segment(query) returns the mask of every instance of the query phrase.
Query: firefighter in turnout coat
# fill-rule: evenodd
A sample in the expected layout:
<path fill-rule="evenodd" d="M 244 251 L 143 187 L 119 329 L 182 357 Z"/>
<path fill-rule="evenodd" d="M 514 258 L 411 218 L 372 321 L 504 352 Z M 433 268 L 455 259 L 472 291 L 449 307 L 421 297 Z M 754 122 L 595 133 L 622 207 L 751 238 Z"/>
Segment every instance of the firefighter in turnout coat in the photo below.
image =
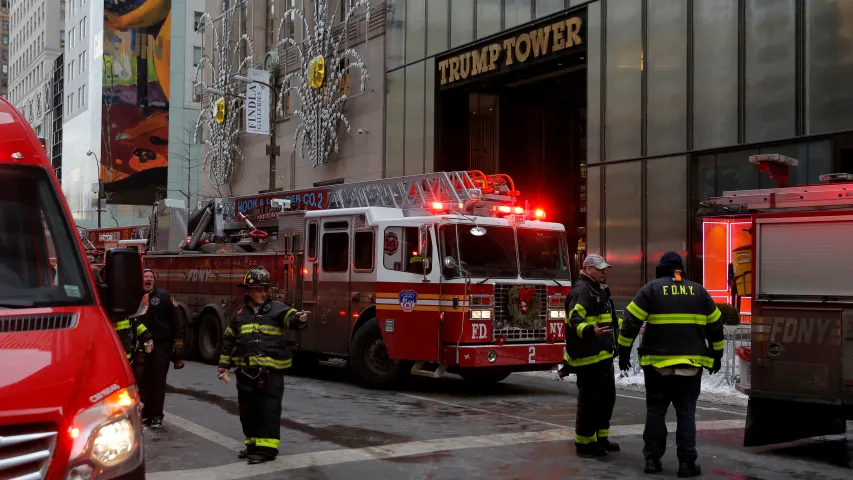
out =
<path fill-rule="evenodd" d="M 665 418 L 670 402 L 675 407 L 677 422 L 676 441 L 679 464 L 678 477 L 693 477 L 702 474 L 697 463 L 695 412 L 701 385 L 702 368 L 707 368 L 712 374 L 720 371 L 724 345 L 724 335 L 720 311 L 706 289 L 701 285 L 683 277 L 684 268 L 681 257 L 675 251 L 664 254 L 656 268 L 656 279 L 643 287 L 627 307 L 627 314 L 618 341 L 620 348 L 619 365 L 622 370 L 630 369 L 631 346 L 645 321 L 646 325 L 638 352 L 640 364 L 644 371 L 646 391 L 646 422 L 643 436 L 646 473 L 656 473 L 662 470 L 660 459 L 665 452 L 667 432 Z"/>
<path fill-rule="evenodd" d="M 601 255 L 592 254 L 585 259 L 578 280 L 573 286 L 566 305 L 566 348 L 565 363 L 577 374 L 578 400 L 575 441 L 576 449 L 579 455 L 603 456 L 620 449 L 619 445 L 609 441 L 609 426 L 615 402 L 615 379 L 613 365 L 615 342 L 613 325 L 614 307 L 607 287 L 604 283 L 606 269 L 610 267 Z"/>
<path fill-rule="evenodd" d="M 285 304 L 269 300 L 270 274 L 264 267 L 255 267 L 246 274 L 243 283 L 237 285 L 246 290 L 246 304 L 235 312 L 234 318 L 224 333 L 222 352 L 219 363 L 218 376 L 227 380 L 230 367 L 236 369 L 240 421 L 244 432 L 246 448 L 238 453 L 238 458 L 245 458 L 249 464 L 257 464 L 272 460 L 277 456 L 280 439 L 280 423 L 284 385 L 283 371 L 292 365 L 292 354 L 285 344 L 285 329 L 300 330 L 306 326 L 307 312 L 298 311 Z"/>

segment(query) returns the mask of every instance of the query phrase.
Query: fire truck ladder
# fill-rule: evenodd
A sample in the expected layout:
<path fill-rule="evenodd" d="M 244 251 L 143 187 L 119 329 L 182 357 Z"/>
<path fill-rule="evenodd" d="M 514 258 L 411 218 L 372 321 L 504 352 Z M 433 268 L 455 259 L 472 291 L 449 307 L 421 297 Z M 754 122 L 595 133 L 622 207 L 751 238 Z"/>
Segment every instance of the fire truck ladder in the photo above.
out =
<path fill-rule="evenodd" d="M 402 209 L 406 210 L 427 208 L 437 203 L 453 205 L 464 204 L 472 200 L 488 203 L 514 204 L 518 194 L 510 177 L 504 174 L 486 175 L 476 170 L 467 171 L 439 172 L 339 185 L 329 187 L 329 209 L 376 206 Z"/>
<path fill-rule="evenodd" d="M 777 211 L 787 209 L 824 209 L 845 208 L 853 206 L 853 183 L 828 184 L 794 187 L 738 191 L 725 191 L 721 197 L 711 198 L 707 203 L 711 205 L 720 205 L 733 212 L 739 213 L 767 211 Z"/>

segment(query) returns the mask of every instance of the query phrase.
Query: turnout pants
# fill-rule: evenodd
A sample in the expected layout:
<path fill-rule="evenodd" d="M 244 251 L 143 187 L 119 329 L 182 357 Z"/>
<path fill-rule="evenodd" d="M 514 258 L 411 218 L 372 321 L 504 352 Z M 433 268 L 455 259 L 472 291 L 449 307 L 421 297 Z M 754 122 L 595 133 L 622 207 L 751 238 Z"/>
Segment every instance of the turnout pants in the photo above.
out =
<path fill-rule="evenodd" d="M 144 404 L 142 416 L 150 421 L 163 419 L 163 412 L 166 390 L 166 382 L 172 348 L 172 342 L 155 342 L 152 352 L 145 355 L 144 362 L 142 366 L 140 390 L 141 398 Z"/>
<path fill-rule="evenodd" d="M 608 438 L 610 422 L 615 402 L 615 379 L 612 359 L 608 359 L 592 365 L 577 368 L 577 387 L 579 392 L 577 409 L 575 441 L 577 445 L 589 444 Z"/>
<path fill-rule="evenodd" d="M 660 459 L 665 453 L 667 433 L 665 418 L 670 402 L 676 410 L 677 427 L 676 433 L 677 455 L 680 462 L 695 462 L 697 458 L 695 412 L 701 386 L 702 370 L 694 376 L 661 375 L 654 367 L 644 367 L 647 413 L 643 436 L 644 444 L 644 455 L 646 459 Z"/>
<path fill-rule="evenodd" d="M 280 438 L 280 425 L 284 387 L 283 373 L 279 371 L 260 371 L 256 369 L 247 368 L 237 370 L 237 386 L 238 392 L 239 414 L 246 445 L 250 453 L 259 453 L 275 457 L 278 453 Z"/>

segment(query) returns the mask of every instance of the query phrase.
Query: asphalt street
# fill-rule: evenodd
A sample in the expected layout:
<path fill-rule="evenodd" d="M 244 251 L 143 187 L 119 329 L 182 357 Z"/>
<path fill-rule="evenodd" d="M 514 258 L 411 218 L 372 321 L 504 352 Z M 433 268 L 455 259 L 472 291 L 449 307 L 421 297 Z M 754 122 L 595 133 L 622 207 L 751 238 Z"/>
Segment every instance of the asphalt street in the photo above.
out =
<path fill-rule="evenodd" d="M 149 479 L 309 479 L 313 480 L 398 479 L 545 479 L 582 478 L 609 479 L 644 478 L 641 434 L 644 420 L 644 400 L 639 393 L 619 391 L 610 438 L 622 444 L 622 451 L 600 460 L 576 457 L 572 443 L 577 391 L 573 383 L 514 374 L 495 386 L 476 389 L 452 374 L 440 379 L 416 377 L 394 391 L 370 390 L 357 385 L 344 369 L 322 368 L 310 375 L 287 375 L 281 430 L 281 453 L 276 461 L 253 466 L 235 458 L 243 439 L 238 417 L 236 386 L 217 380 L 214 366 L 188 362 L 184 369 L 170 372 L 163 430 L 145 432 L 145 457 Z M 853 439 L 829 438 L 779 446 L 745 449 L 742 444 L 745 409 L 703 403 L 697 414 L 700 458 L 704 478 L 755 479 L 849 479 L 853 474 Z M 676 478 L 674 412 L 670 412 L 672 422 L 662 478 Z"/>

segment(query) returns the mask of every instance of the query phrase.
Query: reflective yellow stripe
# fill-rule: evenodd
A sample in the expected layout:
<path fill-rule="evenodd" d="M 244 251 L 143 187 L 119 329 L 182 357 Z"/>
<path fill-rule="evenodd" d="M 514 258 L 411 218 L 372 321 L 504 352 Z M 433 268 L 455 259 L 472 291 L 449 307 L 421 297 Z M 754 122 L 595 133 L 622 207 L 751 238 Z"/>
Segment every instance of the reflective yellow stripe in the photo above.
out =
<path fill-rule="evenodd" d="M 246 438 L 244 442 L 246 446 L 247 445 L 250 446 L 254 446 L 256 442 L 256 439 L 254 438 Z"/>
<path fill-rule="evenodd" d="M 233 331 L 230 326 L 228 327 L 227 327 L 223 335 L 226 337 L 233 337 L 234 335 Z"/>
<path fill-rule="evenodd" d="M 618 326 L 621 330 L 623 323 L 623 319 L 624 318 L 620 317 L 618 319 Z"/>
<path fill-rule="evenodd" d="M 292 359 L 279 360 L 267 357 L 248 356 L 248 365 L 244 358 L 234 357 L 230 357 L 230 365 L 246 367 L 246 366 L 253 367 L 266 367 L 278 369 L 285 369 L 291 367 L 292 363 Z M 220 361 L 220 364 L 225 364 L 224 362 Z"/>
<path fill-rule="evenodd" d="M 580 317 L 580 318 L 585 319 L 587 314 L 586 310 L 583 306 L 578 303 L 573 308 L 569 313 L 569 318 L 573 312 L 577 313 Z"/>
<path fill-rule="evenodd" d="M 603 313 L 605 314 L 601 314 L 598 318 L 598 323 L 612 323 L 612 315 L 608 313 Z"/>
<path fill-rule="evenodd" d="M 231 357 L 224 354 L 220 356 L 219 363 L 221 365 L 230 365 L 231 363 Z"/>
<path fill-rule="evenodd" d="M 132 354 L 130 353 L 126 353 L 126 357 L 129 359 L 131 359 Z"/>
<path fill-rule="evenodd" d="M 279 448 L 280 440 L 276 439 L 266 438 L 255 438 L 255 447 L 264 447 L 277 449 Z"/>
<path fill-rule="evenodd" d="M 123 320 L 118 322 L 117 321 L 115 329 L 118 330 L 122 330 L 130 328 L 130 321 L 128 320 Z"/>
<path fill-rule="evenodd" d="M 632 344 L 634 339 L 629 338 L 624 336 L 620 334 L 617 340 L 618 344 L 625 347 L 630 347 Z"/>
<path fill-rule="evenodd" d="M 720 341 L 718 342 L 712 342 L 712 346 L 713 350 L 723 350 L 725 345 L 724 341 Z"/>
<path fill-rule="evenodd" d="M 583 330 L 589 325 L 585 323 L 581 323 L 577 326 L 576 331 L 579 338 L 583 338 Z"/>
<path fill-rule="evenodd" d="M 600 429 L 602 430 L 598 430 L 597 435 L 599 439 L 605 438 L 609 437 L 609 429 Z"/>
<path fill-rule="evenodd" d="M 649 324 L 655 325 L 678 324 L 705 325 L 707 320 L 707 317 L 703 315 L 691 314 L 651 314 L 647 319 Z"/>
<path fill-rule="evenodd" d="M 567 355 L 566 356 L 567 362 L 572 366 L 578 367 L 583 366 L 594 364 L 599 362 L 605 360 L 612 358 L 613 354 L 609 352 L 605 351 L 601 351 L 599 354 L 591 356 L 574 359 Z"/>
<path fill-rule="evenodd" d="M 284 319 L 284 324 L 285 328 L 290 328 L 290 321 L 292 317 L 297 311 L 296 309 L 291 309 L 286 312 Z"/>
<path fill-rule="evenodd" d="M 597 438 L 595 434 L 591 436 L 587 437 L 576 434 L 575 437 L 575 442 L 578 444 L 588 444 L 595 443 L 597 442 Z"/>
<path fill-rule="evenodd" d="M 140 323 L 137 327 L 136 330 L 137 337 L 138 336 L 140 336 L 147 332 L 147 329 L 145 325 Z"/>
<path fill-rule="evenodd" d="M 638 306 L 632 301 L 626 308 L 630 313 L 642 321 L 644 321 L 650 316 L 647 312 Z"/>
<path fill-rule="evenodd" d="M 268 335 L 283 335 L 285 330 L 281 327 L 267 325 L 253 324 L 245 324 L 240 326 L 240 334 L 262 333 Z"/>
<path fill-rule="evenodd" d="M 715 323 L 721 316 L 721 312 L 719 308 L 715 308 L 715 311 L 711 314 L 706 317 L 706 323 L 709 324 Z"/>
<path fill-rule="evenodd" d="M 698 367 L 707 367 L 709 368 L 713 366 L 713 359 L 704 356 L 688 355 L 656 356 L 652 355 L 640 356 L 640 366 L 653 366 L 657 368 L 663 368 L 675 365 L 688 365 Z"/>

